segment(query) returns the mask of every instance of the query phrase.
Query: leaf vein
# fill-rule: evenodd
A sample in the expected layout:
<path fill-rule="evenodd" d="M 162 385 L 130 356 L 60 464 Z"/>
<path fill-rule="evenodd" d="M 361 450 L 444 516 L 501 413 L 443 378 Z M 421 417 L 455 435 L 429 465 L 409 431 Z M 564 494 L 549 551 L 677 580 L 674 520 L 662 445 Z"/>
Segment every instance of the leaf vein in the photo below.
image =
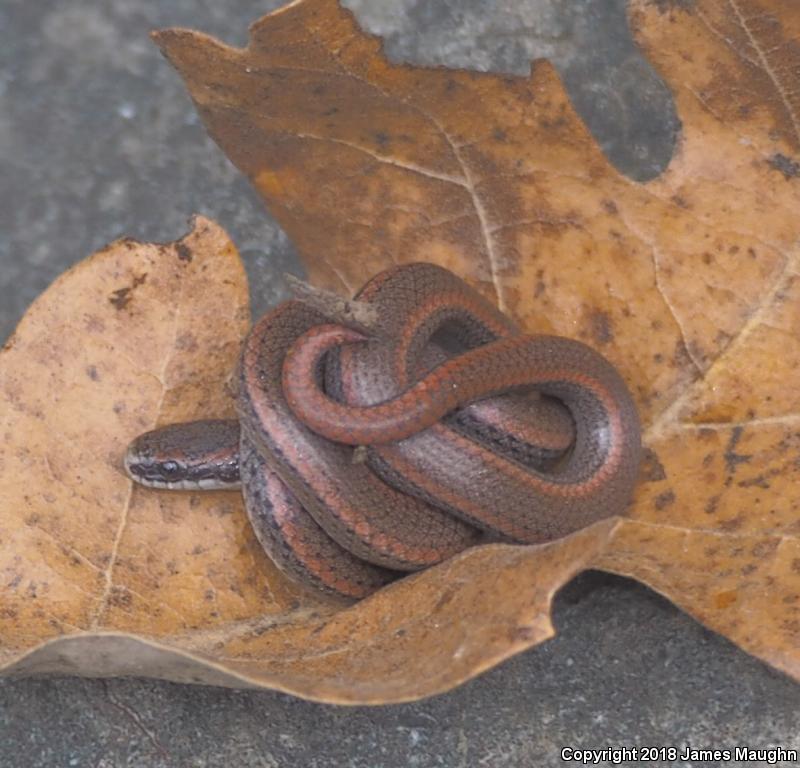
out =
<path fill-rule="evenodd" d="M 768 56 L 757 40 L 740 8 L 737 0 L 729 0 L 729 3 L 738 19 L 739 23 L 755 51 L 761 63 L 761 67 L 772 82 L 783 103 L 786 112 L 793 127 L 798 142 L 800 142 L 800 121 L 789 98 L 792 92 L 785 89 L 777 73 L 770 63 Z"/>
<path fill-rule="evenodd" d="M 107 609 L 109 600 L 114 586 L 113 579 L 113 572 L 116 565 L 123 536 L 127 526 L 134 490 L 132 481 L 130 481 L 125 501 L 112 545 L 108 564 L 104 572 L 105 584 L 90 624 L 92 630 L 98 629 Z M 157 419 L 161 414 L 168 389 L 166 383 L 167 372 L 173 356 L 177 340 L 181 313 L 181 306 L 183 294 L 183 281 L 179 279 L 172 326 L 171 341 L 167 347 L 161 369 L 157 377 L 162 384 L 161 396 L 155 411 Z"/>

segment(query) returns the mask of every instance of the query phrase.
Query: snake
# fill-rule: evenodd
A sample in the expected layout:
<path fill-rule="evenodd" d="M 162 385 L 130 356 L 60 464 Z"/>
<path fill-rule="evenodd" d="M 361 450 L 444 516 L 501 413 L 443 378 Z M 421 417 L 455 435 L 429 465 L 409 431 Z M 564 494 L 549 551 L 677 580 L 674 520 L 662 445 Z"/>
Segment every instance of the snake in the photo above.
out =
<path fill-rule="evenodd" d="M 641 453 L 641 430 L 635 402 L 619 372 L 602 354 L 578 340 L 546 334 L 529 334 L 453 272 L 433 264 L 419 262 L 392 267 L 372 277 L 352 300 L 376 311 L 368 328 L 358 326 L 305 299 L 284 301 L 261 317 L 246 334 L 236 371 L 236 420 L 207 419 L 163 426 L 137 436 L 128 446 L 123 463 L 129 478 L 150 488 L 192 491 L 240 488 L 255 537 L 280 570 L 308 591 L 346 601 L 360 600 L 405 574 L 431 567 L 479 543 L 544 544 L 626 510 L 637 479 Z"/>

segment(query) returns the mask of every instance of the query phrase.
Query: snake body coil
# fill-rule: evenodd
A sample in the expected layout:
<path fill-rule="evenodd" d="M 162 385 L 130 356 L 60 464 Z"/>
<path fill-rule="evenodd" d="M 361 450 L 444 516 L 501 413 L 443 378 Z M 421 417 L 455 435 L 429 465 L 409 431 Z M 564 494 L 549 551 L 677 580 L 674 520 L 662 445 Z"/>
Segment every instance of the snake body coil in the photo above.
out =
<path fill-rule="evenodd" d="M 170 426 L 141 435 L 129 447 L 125 462 L 130 477 L 148 486 L 179 488 L 232 487 L 237 483 L 237 465 L 249 517 L 261 543 L 281 569 L 305 585 L 340 597 L 361 598 L 404 572 L 431 566 L 480 541 L 545 542 L 625 510 L 637 477 L 640 454 L 640 429 L 635 407 L 621 376 L 601 355 L 577 341 L 559 337 L 523 335 L 511 321 L 450 272 L 430 264 L 411 264 L 387 270 L 370 280 L 355 299 L 377 308 L 375 327 L 367 334 L 337 322 L 302 300 L 286 302 L 259 319 L 245 340 L 239 367 L 238 422 L 209 421 Z"/>

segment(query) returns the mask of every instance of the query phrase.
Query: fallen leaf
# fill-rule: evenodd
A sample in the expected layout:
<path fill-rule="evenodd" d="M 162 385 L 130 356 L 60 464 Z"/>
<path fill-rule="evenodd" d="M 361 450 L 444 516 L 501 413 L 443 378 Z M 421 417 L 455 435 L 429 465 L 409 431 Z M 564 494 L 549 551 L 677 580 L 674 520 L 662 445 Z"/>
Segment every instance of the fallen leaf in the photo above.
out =
<path fill-rule="evenodd" d="M 371 703 L 409 700 L 445 690 L 553 634 L 548 612 L 554 592 L 580 569 L 599 567 L 637 577 L 746 649 L 794 676 L 800 676 L 799 448 L 797 370 L 800 135 L 798 87 L 800 11 L 788 0 L 633 1 L 630 15 L 639 42 L 672 88 L 685 127 L 668 172 L 646 185 L 618 176 L 575 115 L 550 64 L 537 62 L 528 78 L 389 65 L 378 47 L 333 0 L 298 0 L 254 25 L 249 49 L 231 49 L 195 32 L 163 31 L 156 39 L 184 76 L 211 134 L 255 184 L 298 248 L 315 284 L 348 293 L 393 261 L 430 260 L 458 272 L 530 328 L 587 339 L 617 364 L 636 395 L 646 429 L 647 455 L 635 504 L 626 518 L 609 520 L 544 547 L 480 547 L 395 584 L 345 611 L 313 600 L 287 583 L 259 550 L 236 494 L 161 494 L 131 487 L 118 466 L 127 440 L 158 423 L 232 412 L 226 383 L 248 320 L 244 275 L 230 240 L 213 223 L 200 219 L 186 238 L 168 247 L 120 241 L 67 273 L 35 303 L 0 356 L 0 584 L 0 660 L 7 673 L 134 674 L 234 686 L 269 687 L 324 701 Z"/>
<path fill-rule="evenodd" d="M 589 341 L 617 364 L 637 397 L 649 453 L 635 505 L 591 564 L 634 577 L 655 588 L 706 624 L 777 667 L 800 677 L 800 322 L 800 8 L 791 0 L 635 0 L 629 4 L 633 34 L 672 90 L 683 126 L 674 158 L 663 176 L 645 185 L 623 177 L 609 164 L 573 110 L 550 63 L 535 62 L 529 78 L 389 65 L 377 39 L 364 34 L 334 0 L 302 0 L 254 24 L 249 49 L 231 49 L 195 32 L 160 32 L 155 39 L 184 78 L 210 134 L 253 183 L 297 247 L 314 283 L 350 294 L 363 278 L 396 262 L 431 260 L 456 271 L 532 331 L 555 332 Z"/>
<path fill-rule="evenodd" d="M 319 700 L 364 703 L 410 699 L 450 688 L 483 668 L 553 634 L 547 610 L 554 592 L 583 567 L 612 529 L 608 522 L 558 545 L 534 549 L 496 546 L 465 553 L 437 568 L 394 585 L 347 610 L 312 598 L 284 578 L 262 551 L 250 527 L 238 493 L 161 494 L 131 485 L 120 464 L 129 439 L 157 425 L 207 415 L 226 417 L 234 413 L 229 381 L 249 319 L 246 276 L 234 246 L 218 225 L 198 217 L 191 232 L 176 243 L 159 245 L 120 240 L 67 272 L 35 302 L 0 355 L 0 580 L 0 667 L 8 674 L 151 675 L 173 680 L 236 686 L 268 686 Z M 475 609 L 484 611 L 485 621 L 471 621 Z"/>

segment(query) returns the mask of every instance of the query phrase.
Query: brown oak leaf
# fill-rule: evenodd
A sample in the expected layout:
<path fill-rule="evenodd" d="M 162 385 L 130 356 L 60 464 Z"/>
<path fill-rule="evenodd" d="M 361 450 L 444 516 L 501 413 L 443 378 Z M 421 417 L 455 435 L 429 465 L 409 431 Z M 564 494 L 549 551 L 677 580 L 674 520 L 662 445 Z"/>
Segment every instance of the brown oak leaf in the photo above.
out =
<path fill-rule="evenodd" d="M 745 649 L 797 678 L 800 674 L 800 393 L 800 274 L 800 9 L 790 0 L 632 1 L 629 14 L 636 37 L 672 89 L 684 127 L 675 156 L 664 175 L 644 185 L 618 175 L 577 118 L 551 65 L 536 61 L 528 78 L 390 65 L 379 47 L 334 0 L 298 0 L 254 24 L 249 48 L 239 50 L 187 30 L 161 32 L 156 40 L 184 77 L 210 133 L 255 185 L 298 248 L 314 284 L 350 294 L 368 275 L 396 262 L 431 260 L 455 270 L 530 329 L 586 339 L 616 363 L 636 395 L 645 428 L 646 456 L 634 505 L 628 513 L 543 547 L 481 547 L 395 584 L 346 611 L 312 601 L 285 581 L 256 545 L 236 494 L 162 494 L 131 488 L 118 466 L 126 440 L 153 424 L 232 411 L 226 383 L 248 320 L 242 268 L 225 233 L 204 219 L 182 241 L 165 247 L 120 241 L 65 275 L 32 307 L 0 358 L 0 661 L 9 672 L 70 671 L 89 675 L 140 674 L 237 686 L 266 686 L 325 701 L 380 702 L 408 700 L 448 689 L 500 660 L 553 635 L 548 609 L 555 590 L 582 568 L 602 568 L 638 578 Z"/>

